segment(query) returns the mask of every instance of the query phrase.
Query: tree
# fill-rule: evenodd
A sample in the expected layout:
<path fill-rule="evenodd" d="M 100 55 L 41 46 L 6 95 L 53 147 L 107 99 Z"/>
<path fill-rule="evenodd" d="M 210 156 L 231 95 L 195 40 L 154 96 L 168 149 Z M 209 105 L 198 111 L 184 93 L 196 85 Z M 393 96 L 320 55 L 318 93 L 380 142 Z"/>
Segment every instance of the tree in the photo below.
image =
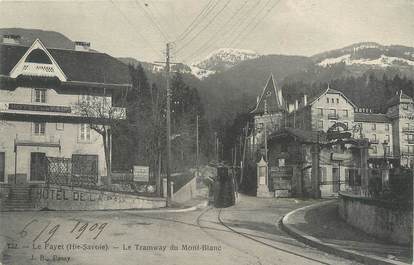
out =
<path fill-rule="evenodd" d="M 103 95 L 84 95 L 74 107 L 76 113 L 83 118 L 90 128 L 102 136 L 107 173 L 107 181 L 110 186 L 111 182 L 111 174 L 112 170 L 111 157 L 111 146 L 112 136 L 117 129 L 121 120 L 125 119 L 125 109 L 113 106 L 111 97 L 107 95 L 105 89 Z"/>

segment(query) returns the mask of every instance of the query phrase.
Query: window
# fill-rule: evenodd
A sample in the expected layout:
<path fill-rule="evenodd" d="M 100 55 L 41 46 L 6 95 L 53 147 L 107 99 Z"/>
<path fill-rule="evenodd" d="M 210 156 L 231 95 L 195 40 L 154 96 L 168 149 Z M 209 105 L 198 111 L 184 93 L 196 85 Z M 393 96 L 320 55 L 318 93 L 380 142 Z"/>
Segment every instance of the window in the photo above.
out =
<path fill-rule="evenodd" d="M 372 130 L 376 130 L 376 124 L 374 122 L 371 127 Z"/>
<path fill-rule="evenodd" d="M 414 154 L 414 145 L 409 145 L 408 148 L 408 153 L 410 154 Z"/>
<path fill-rule="evenodd" d="M 5 152 L 0 152 L 0 182 L 4 182 L 5 180 Z"/>
<path fill-rule="evenodd" d="M 329 110 L 330 114 L 331 115 L 336 115 L 336 109 L 331 109 Z"/>
<path fill-rule="evenodd" d="M 389 143 L 390 143 L 390 135 L 386 135 L 386 142 Z"/>
<path fill-rule="evenodd" d="M 324 116 L 323 115 L 323 109 L 322 108 L 318 108 L 317 111 L 317 115 L 320 117 Z"/>
<path fill-rule="evenodd" d="M 375 134 L 372 135 L 372 140 L 375 141 L 377 140 L 377 135 Z"/>
<path fill-rule="evenodd" d="M 80 124 L 79 128 L 80 128 L 79 136 L 79 140 L 82 141 L 90 141 L 91 137 L 90 132 L 90 126 L 87 124 Z"/>
<path fill-rule="evenodd" d="M 319 171 L 320 179 L 321 182 L 326 182 L 328 181 L 327 176 L 327 168 L 325 167 L 319 167 Z"/>
<path fill-rule="evenodd" d="M 390 128 L 389 124 L 385 124 L 385 130 L 388 131 L 389 131 Z"/>
<path fill-rule="evenodd" d="M 390 155 L 390 147 L 389 146 L 385 146 L 385 150 L 384 150 L 386 155 Z"/>
<path fill-rule="evenodd" d="M 373 154 L 377 154 L 377 146 L 372 146 L 372 152 Z"/>
<path fill-rule="evenodd" d="M 412 141 L 414 140 L 414 135 L 410 134 L 407 135 L 407 140 Z"/>
<path fill-rule="evenodd" d="M 44 89 L 34 89 L 34 101 L 40 103 L 45 103 L 46 101 L 46 90 Z"/>
<path fill-rule="evenodd" d="M 334 103 L 334 98 L 332 98 L 331 101 L 331 103 Z"/>
<path fill-rule="evenodd" d="M 60 131 L 64 130 L 64 123 L 56 123 L 56 130 L 62 130 Z"/>
<path fill-rule="evenodd" d="M 326 98 L 327 102 L 328 104 L 329 102 L 329 98 Z"/>
<path fill-rule="evenodd" d="M 348 111 L 349 110 L 343 110 L 343 117 L 348 117 L 349 116 Z"/>
<path fill-rule="evenodd" d="M 337 98 L 336 101 L 336 103 L 339 103 L 339 98 Z"/>
<path fill-rule="evenodd" d="M 36 135 L 43 135 L 45 134 L 46 124 L 47 123 L 42 122 L 40 123 L 33 123 L 33 133 Z"/>
<path fill-rule="evenodd" d="M 318 120 L 318 127 L 316 128 L 323 129 L 323 120 Z"/>
<path fill-rule="evenodd" d="M 348 185 L 351 186 L 360 186 L 361 184 L 361 177 L 358 173 L 358 170 L 356 169 L 345 169 L 345 177 L 346 177 L 348 181 Z"/>

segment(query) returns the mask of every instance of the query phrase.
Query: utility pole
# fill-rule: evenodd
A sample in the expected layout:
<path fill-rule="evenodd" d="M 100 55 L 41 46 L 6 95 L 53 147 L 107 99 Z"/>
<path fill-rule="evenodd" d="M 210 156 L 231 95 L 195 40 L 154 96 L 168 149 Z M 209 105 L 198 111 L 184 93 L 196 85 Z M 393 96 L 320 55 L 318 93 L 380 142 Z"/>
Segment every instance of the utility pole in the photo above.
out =
<path fill-rule="evenodd" d="M 268 162 L 268 153 L 267 138 L 267 131 L 266 122 L 264 122 L 264 137 L 265 153 L 265 160 L 267 164 Z"/>
<path fill-rule="evenodd" d="M 170 43 L 166 43 L 166 65 L 165 69 L 166 73 L 166 86 L 167 100 L 166 105 L 167 111 L 166 115 L 167 135 L 167 174 L 166 178 L 167 184 L 167 207 L 169 207 L 171 202 L 171 167 L 171 115 L 170 117 L 171 112 L 170 108 L 171 98 L 171 93 L 169 81 L 170 77 Z"/>
<path fill-rule="evenodd" d="M 196 119 L 196 177 L 200 176 L 199 175 L 199 117 L 197 114 Z"/>
<path fill-rule="evenodd" d="M 218 141 L 217 132 L 215 132 L 214 134 L 215 136 L 215 140 L 214 138 L 215 144 L 215 156 L 217 163 L 219 162 L 218 151 Z"/>

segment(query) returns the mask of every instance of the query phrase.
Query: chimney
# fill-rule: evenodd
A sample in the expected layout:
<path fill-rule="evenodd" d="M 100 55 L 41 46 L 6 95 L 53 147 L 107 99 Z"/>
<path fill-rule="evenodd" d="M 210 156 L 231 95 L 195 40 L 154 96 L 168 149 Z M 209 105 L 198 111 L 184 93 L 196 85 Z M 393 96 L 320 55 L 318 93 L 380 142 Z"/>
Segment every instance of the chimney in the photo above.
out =
<path fill-rule="evenodd" d="M 303 106 L 307 106 L 307 96 L 305 93 L 303 96 Z"/>
<path fill-rule="evenodd" d="M 20 35 L 10 34 L 7 34 L 3 35 L 3 43 L 6 44 L 12 44 L 16 45 L 20 44 L 21 37 Z"/>
<path fill-rule="evenodd" d="M 75 41 L 75 51 L 85 51 L 85 52 L 90 50 L 90 42 L 79 41 Z"/>
<path fill-rule="evenodd" d="M 296 112 L 299 108 L 299 103 L 297 99 L 295 101 L 295 110 Z"/>

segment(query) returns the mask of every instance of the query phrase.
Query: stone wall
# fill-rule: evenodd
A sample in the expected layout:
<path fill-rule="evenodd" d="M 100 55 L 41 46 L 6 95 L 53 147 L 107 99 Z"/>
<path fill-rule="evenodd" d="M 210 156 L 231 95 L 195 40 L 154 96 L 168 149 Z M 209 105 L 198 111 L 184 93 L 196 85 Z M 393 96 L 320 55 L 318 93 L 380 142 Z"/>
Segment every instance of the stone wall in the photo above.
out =
<path fill-rule="evenodd" d="M 406 205 L 371 199 L 372 198 L 361 197 L 345 193 L 340 193 L 339 214 L 347 223 L 371 235 L 390 242 L 400 244 L 410 244 L 412 241 L 412 232 L 413 214 L 412 205 Z"/>
<path fill-rule="evenodd" d="M 183 186 L 173 194 L 173 196 L 172 200 L 179 203 L 185 202 L 193 198 L 197 195 L 197 178 L 195 177 L 193 177 L 188 183 Z"/>
<path fill-rule="evenodd" d="M 34 209 L 39 209 L 46 208 L 54 210 L 103 210 L 126 209 L 140 209 L 159 208 L 166 207 L 166 202 L 163 198 L 136 196 L 137 195 L 119 193 L 78 188 L 51 186 L 49 188 L 38 186 L 31 188 L 31 197 Z"/>

